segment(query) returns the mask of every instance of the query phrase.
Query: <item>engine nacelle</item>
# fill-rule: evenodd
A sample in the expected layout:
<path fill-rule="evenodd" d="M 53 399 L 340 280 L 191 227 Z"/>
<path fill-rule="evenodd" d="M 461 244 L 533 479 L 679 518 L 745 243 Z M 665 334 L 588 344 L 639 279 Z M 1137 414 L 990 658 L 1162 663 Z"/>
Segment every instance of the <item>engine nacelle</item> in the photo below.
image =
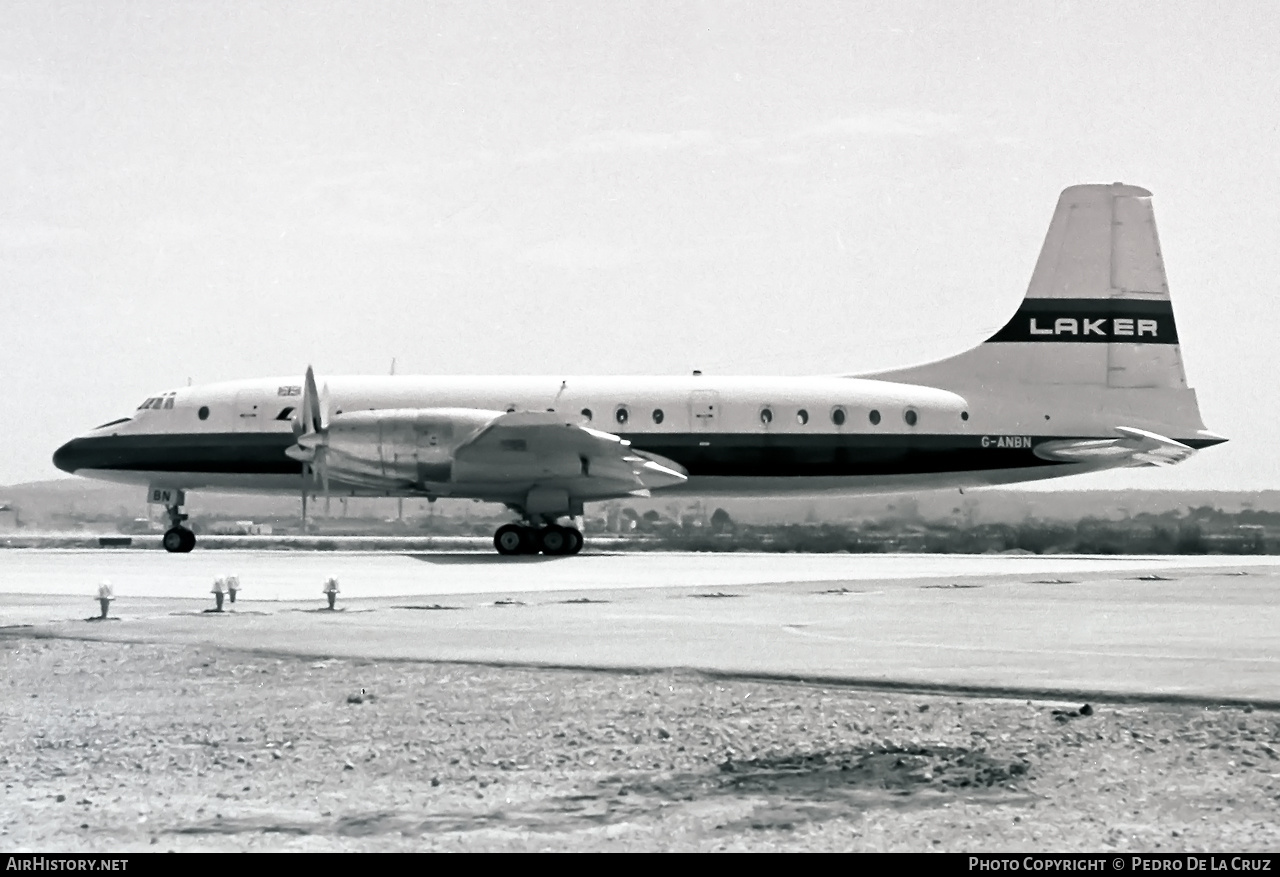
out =
<path fill-rule="evenodd" d="M 441 408 L 437 409 L 390 409 L 346 412 L 332 417 L 325 432 L 324 466 L 331 478 L 373 486 L 399 487 L 406 485 L 424 486 L 449 483 L 453 477 L 454 451 L 504 412 L 478 409 Z"/>

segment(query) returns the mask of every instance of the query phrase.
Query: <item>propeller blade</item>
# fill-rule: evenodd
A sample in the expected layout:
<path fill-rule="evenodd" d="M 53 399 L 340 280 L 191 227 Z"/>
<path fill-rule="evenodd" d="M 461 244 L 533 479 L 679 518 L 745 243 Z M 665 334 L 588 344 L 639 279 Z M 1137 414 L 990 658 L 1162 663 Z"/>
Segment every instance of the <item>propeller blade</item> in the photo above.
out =
<path fill-rule="evenodd" d="M 320 478 L 322 484 L 322 488 L 327 502 L 329 493 L 329 473 L 327 465 L 327 459 L 326 446 L 323 445 L 316 449 L 316 459 L 314 464 L 314 469 L 316 473 Z"/>
<path fill-rule="evenodd" d="M 326 460 L 330 400 L 327 382 L 322 391 L 318 390 L 313 366 L 308 365 L 305 374 L 300 410 L 292 422 L 297 444 L 285 450 L 286 455 L 303 463 L 302 511 L 304 532 L 306 530 L 307 496 L 310 489 L 314 488 L 316 480 L 321 481 L 328 515 L 330 497 L 329 476 Z"/>
<path fill-rule="evenodd" d="M 309 365 L 305 373 L 302 403 L 302 421 L 304 434 L 319 432 L 324 426 L 317 387 L 313 368 Z"/>

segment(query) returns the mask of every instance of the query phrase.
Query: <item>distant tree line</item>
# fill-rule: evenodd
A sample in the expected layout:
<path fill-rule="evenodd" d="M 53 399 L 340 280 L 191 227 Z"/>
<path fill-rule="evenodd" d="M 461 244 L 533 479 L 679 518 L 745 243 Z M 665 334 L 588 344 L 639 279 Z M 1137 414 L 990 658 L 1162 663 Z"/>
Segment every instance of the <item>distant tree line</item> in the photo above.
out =
<path fill-rule="evenodd" d="M 770 524 L 752 524 L 734 520 L 725 509 L 699 506 L 695 512 L 672 505 L 665 514 L 652 509 L 642 512 L 615 503 L 587 518 L 584 529 L 589 537 L 617 537 L 625 547 L 641 550 L 845 552 L 862 553 L 912 552 L 931 553 L 1138 554 L 1280 554 L 1280 512 L 1248 509 L 1232 513 L 1208 505 L 1157 514 L 1142 512 L 1120 519 L 1085 517 L 1074 522 L 1030 518 L 1015 522 L 973 522 L 960 511 L 945 520 L 926 520 L 916 515 L 891 519 Z M 489 536 L 510 514 L 496 507 L 479 507 L 465 515 L 413 516 L 402 519 L 313 515 L 306 531 L 312 535 Z M 122 532 L 137 534 L 161 530 L 161 522 L 101 515 L 68 516 L 55 520 L 71 531 L 95 520 L 110 521 Z M 302 533 L 300 517 L 264 516 L 257 522 L 271 524 L 279 537 Z M 231 520 L 222 516 L 195 514 L 190 522 L 198 532 L 217 532 Z"/>
<path fill-rule="evenodd" d="M 858 524 L 849 523 L 749 524 L 736 523 L 719 508 L 706 525 L 662 521 L 631 533 L 637 548 L 703 551 L 728 551 L 739 550 L 820 553 L 879 553 L 900 552 L 981 554 L 985 553 L 1084 554 L 1107 555 L 1132 554 L 1280 554 L 1280 515 L 1268 513 L 1267 525 L 1257 523 L 1259 514 L 1195 510 L 1186 514 L 1143 515 L 1118 521 L 1087 517 L 1074 523 L 1031 519 L 1017 524 L 889 521 Z"/>

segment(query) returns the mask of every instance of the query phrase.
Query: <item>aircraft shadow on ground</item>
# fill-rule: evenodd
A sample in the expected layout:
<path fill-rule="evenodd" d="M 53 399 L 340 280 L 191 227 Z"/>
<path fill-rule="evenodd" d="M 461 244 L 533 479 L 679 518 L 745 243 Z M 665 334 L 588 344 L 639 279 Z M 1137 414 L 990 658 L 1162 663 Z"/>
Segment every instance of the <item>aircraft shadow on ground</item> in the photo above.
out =
<path fill-rule="evenodd" d="M 403 555 L 412 559 L 437 564 L 472 565 L 491 565 L 528 564 L 572 560 L 574 555 L 549 556 L 540 554 L 528 555 L 505 556 L 494 553 L 407 553 Z M 626 555 L 629 553 L 616 551 L 602 552 L 592 551 L 589 557 L 613 557 Z"/>
<path fill-rule="evenodd" d="M 569 556 L 527 555 L 507 556 L 492 554 L 459 553 L 455 554 L 426 554 L 412 553 L 405 556 L 418 561 L 441 565 L 494 565 L 533 564 L 568 560 Z"/>

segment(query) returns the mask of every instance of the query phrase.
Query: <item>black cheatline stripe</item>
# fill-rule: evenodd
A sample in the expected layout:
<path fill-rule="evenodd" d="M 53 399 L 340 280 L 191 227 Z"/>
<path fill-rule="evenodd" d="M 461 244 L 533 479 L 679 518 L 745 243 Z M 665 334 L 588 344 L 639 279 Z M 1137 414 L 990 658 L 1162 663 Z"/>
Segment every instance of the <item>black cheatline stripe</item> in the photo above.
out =
<path fill-rule="evenodd" d="M 244 433 L 190 433 L 182 434 L 129 435 L 76 438 L 58 449 L 54 456 L 54 464 L 65 471 L 93 469 L 232 474 L 301 474 L 302 464 L 284 455 L 284 450 L 296 443 L 293 434 Z"/>
<path fill-rule="evenodd" d="M 694 476 L 779 477 L 884 475 L 978 471 L 1063 465 L 1034 456 L 1034 447 L 1044 441 L 1097 438 L 1082 436 L 887 434 L 671 434 L 623 434 L 636 448 L 664 456 L 684 466 Z M 283 454 L 295 442 L 292 435 L 252 433 L 88 437 L 72 440 L 57 451 L 53 461 L 62 470 L 94 469 L 221 474 L 301 474 L 301 464 Z M 1196 449 L 1218 443 L 1204 439 L 1180 439 Z"/>
<path fill-rule="evenodd" d="M 988 339 L 988 343 L 1009 342 L 1142 343 L 1177 344 L 1178 340 L 1171 303 L 1166 300 L 1102 299 L 1025 299 L 1016 314 L 1001 329 Z"/>
<path fill-rule="evenodd" d="M 1030 436 L 1007 437 L 1006 447 L 982 447 L 982 437 L 928 434 L 831 434 L 803 435 L 787 434 L 661 435 L 624 435 L 637 448 L 664 456 L 682 465 L 692 477 L 844 477 L 959 472 L 1060 465 L 1034 456 L 1033 446 L 1041 440 Z"/>

